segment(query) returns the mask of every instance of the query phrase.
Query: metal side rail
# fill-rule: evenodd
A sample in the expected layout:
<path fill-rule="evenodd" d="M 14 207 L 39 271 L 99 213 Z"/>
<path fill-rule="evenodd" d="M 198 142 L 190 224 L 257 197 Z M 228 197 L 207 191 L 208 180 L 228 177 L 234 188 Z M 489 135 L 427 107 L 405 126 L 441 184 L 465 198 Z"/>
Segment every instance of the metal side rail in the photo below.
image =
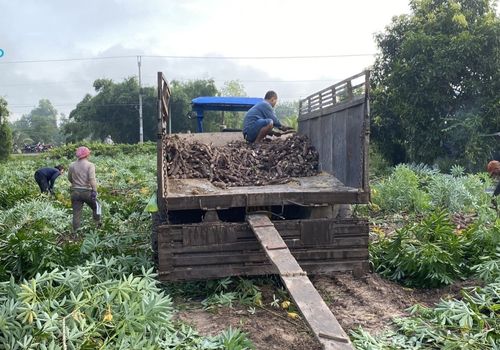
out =
<path fill-rule="evenodd" d="M 295 303 L 324 349 L 331 350 L 354 350 L 348 336 L 342 328 L 333 314 L 298 263 L 293 256 L 287 246 L 269 218 L 264 214 L 250 214 L 246 217 L 248 223 L 260 242 L 267 256 L 276 267 L 280 273 L 280 277 L 291 295 Z"/>

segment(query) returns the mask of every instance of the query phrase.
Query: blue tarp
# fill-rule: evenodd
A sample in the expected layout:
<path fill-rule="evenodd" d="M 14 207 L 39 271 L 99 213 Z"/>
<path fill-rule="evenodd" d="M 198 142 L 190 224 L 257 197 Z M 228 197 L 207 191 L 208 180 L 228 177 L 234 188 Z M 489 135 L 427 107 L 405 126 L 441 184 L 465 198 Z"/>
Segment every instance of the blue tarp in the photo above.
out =
<path fill-rule="evenodd" d="M 198 127 L 198 132 L 203 132 L 203 115 L 204 111 L 247 111 L 252 107 L 259 102 L 263 100 L 262 98 L 246 97 L 213 97 L 209 96 L 207 97 L 198 97 L 192 100 L 192 109 L 197 113 Z"/>

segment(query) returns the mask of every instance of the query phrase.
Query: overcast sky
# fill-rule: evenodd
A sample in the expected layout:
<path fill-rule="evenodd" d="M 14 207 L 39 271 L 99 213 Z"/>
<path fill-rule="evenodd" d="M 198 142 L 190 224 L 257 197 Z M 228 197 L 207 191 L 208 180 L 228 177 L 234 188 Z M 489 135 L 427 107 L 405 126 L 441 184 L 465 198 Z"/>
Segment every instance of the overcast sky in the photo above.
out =
<path fill-rule="evenodd" d="M 373 34 L 382 31 L 393 16 L 409 12 L 408 0 L 311 0 L 307 1 L 247 0 L 112 0 L 95 0 L 73 1 L 65 0 L 27 1 L 0 0 L 0 47 L 5 53 L 0 59 L 0 93 L 8 102 L 14 120 L 27 113 L 43 98 L 49 98 L 59 112 L 68 114 L 86 93 L 93 93 L 92 82 L 98 78 L 108 78 L 118 81 L 137 74 L 137 55 L 154 56 L 180 56 L 237 57 L 230 59 L 199 59 L 148 57 L 142 57 L 143 85 L 155 85 L 156 71 L 163 71 L 169 80 L 178 79 L 214 78 L 219 88 L 226 80 L 241 80 L 249 96 L 262 96 L 268 89 L 275 89 L 282 99 L 299 99 L 344 78 L 359 72 L 371 65 L 376 48 Z M 361 56 L 299 59 L 244 59 L 239 57 L 349 55 L 353 53 Z M 12 62 L 81 58 L 86 59 L 49 62 Z M 108 58 L 117 56 L 132 56 L 120 58 Z"/>

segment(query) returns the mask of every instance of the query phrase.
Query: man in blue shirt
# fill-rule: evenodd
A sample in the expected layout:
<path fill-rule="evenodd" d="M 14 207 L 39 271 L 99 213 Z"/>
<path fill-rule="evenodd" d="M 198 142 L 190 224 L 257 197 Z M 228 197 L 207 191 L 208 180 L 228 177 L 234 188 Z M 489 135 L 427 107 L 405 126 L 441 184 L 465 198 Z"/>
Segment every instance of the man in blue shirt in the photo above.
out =
<path fill-rule="evenodd" d="M 49 193 L 47 192 L 53 193 L 54 184 L 56 179 L 64 172 L 64 165 L 58 165 L 52 169 L 48 167 L 39 169 L 34 173 L 35 180 L 39 186 L 41 193 Z"/>
<path fill-rule="evenodd" d="M 283 131 L 290 130 L 291 128 L 281 125 L 273 109 L 277 103 L 278 97 L 275 91 L 269 91 L 265 94 L 264 101 L 260 102 L 255 105 L 246 113 L 243 124 L 243 133 L 245 140 L 251 143 L 258 143 L 264 139 L 268 134 L 272 136 L 272 130 L 274 126 Z"/>

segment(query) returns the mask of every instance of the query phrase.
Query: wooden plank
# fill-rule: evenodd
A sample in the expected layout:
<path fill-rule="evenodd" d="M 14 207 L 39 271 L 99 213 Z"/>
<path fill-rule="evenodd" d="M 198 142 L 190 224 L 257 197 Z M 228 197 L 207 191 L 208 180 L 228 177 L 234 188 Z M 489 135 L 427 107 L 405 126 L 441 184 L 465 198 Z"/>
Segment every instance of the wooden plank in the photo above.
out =
<path fill-rule="evenodd" d="M 362 72 L 345 79 L 330 86 L 306 97 L 302 100 L 300 101 L 305 101 L 312 98 L 318 94 L 319 94 L 331 89 L 335 89 L 335 90 L 339 87 L 345 86 L 347 82 L 349 82 L 365 75 L 365 71 Z"/>
<path fill-rule="evenodd" d="M 321 165 L 322 170 L 332 174 L 333 172 L 333 154 L 332 141 L 334 133 L 333 124 L 332 122 L 333 118 L 329 116 L 324 116 L 326 117 L 320 119 L 321 128 L 320 131 L 321 135 L 320 144 L 320 148 L 317 148 L 320 156 L 319 158 Z"/>
<path fill-rule="evenodd" d="M 268 226 L 272 223 L 269 218 L 261 214 L 250 214 L 247 219 L 251 227 L 264 249 L 266 254 L 273 264 L 278 270 L 281 278 L 287 288 L 300 311 L 324 349 L 338 349 L 342 350 L 353 349 L 348 336 L 344 331 L 331 311 L 312 284 L 286 246 L 284 248 L 276 250 L 270 250 L 268 245 L 273 245 L 280 240 L 282 245 L 285 245 L 279 233 L 274 227 Z M 256 227 L 252 226 L 253 222 L 258 222 L 262 226 Z M 267 221 L 267 226 L 262 225 Z"/>
<path fill-rule="evenodd" d="M 345 183 L 352 187 L 363 188 L 363 170 L 364 172 L 363 163 L 364 141 L 364 118 L 360 117 L 364 114 L 362 105 L 361 105 L 348 110 L 347 125 L 346 134 L 347 132 L 347 151 L 346 155 L 347 159 L 346 168 L 346 174 Z"/>
<path fill-rule="evenodd" d="M 276 268 L 270 264 L 249 266 L 235 265 L 225 264 L 218 267 L 211 266 L 205 267 L 202 266 L 198 267 L 181 267 L 165 273 L 159 270 L 159 279 L 163 281 L 195 280 L 203 280 L 228 277 L 231 276 L 240 276 L 244 275 L 249 276 L 265 275 L 276 274 L 277 272 Z"/>
<path fill-rule="evenodd" d="M 323 246 L 326 240 L 322 238 L 312 238 L 308 236 L 324 235 L 326 230 L 328 235 L 333 237 L 333 241 L 328 239 L 329 242 L 339 244 L 343 238 L 358 238 L 368 237 L 369 228 L 367 220 L 355 219 L 336 219 L 324 218 L 322 219 L 282 220 L 274 221 L 273 223 L 285 241 L 289 241 L 295 239 L 300 239 L 307 245 L 316 241 L 320 241 Z M 255 237 L 247 223 L 200 223 L 198 224 L 160 225 L 157 230 L 161 242 L 163 237 L 168 237 L 168 242 L 185 246 L 192 241 L 188 238 L 184 238 L 184 235 L 191 230 L 196 230 L 201 232 L 205 235 L 214 234 L 227 239 L 218 239 L 212 244 L 220 244 L 250 241 L 254 241 Z M 226 230 L 227 233 L 220 234 Z"/>
<path fill-rule="evenodd" d="M 282 276 L 281 278 L 294 301 L 317 338 L 323 346 L 324 349 L 349 350 L 354 349 L 350 341 L 348 336 L 342 328 L 331 311 L 310 281 L 306 276 Z"/>
<path fill-rule="evenodd" d="M 362 187 L 365 192 L 370 193 L 369 180 L 369 148 L 370 126 L 370 100 L 369 96 L 370 92 L 370 72 L 368 69 L 365 73 L 365 98 L 366 102 L 364 105 L 364 126 L 363 124 L 364 132 L 363 160 L 363 187 Z"/>
<path fill-rule="evenodd" d="M 244 250 L 249 251 L 258 250 L 260 246 L 258 242 L 254 240 L 242 241 L 231 243 L 216 244 L 204 246 L 185 246 L 181 243 L 174 242 L 173 244 L 162 243 L 159 236 L 159 250 L 170 249 L 174 253 L 179 253 L 186 252 L 193 253 L 210 251 L 214 252 L 235 251 L 239 251 Z M 359 236 L 335 238 L 331 240 L 331 244 L 324 244 L 324 246 L 332 248 L 336 247 L 345 249 L 366 247 L 368 243 L 368 239 L 367 235 L 359 235 Z M 300 239 L 286 239 L 285 243 L 290 249 L 300 248 L 304 248 L 308 246 L 313 246 L 312 244 L 308 245 L 303 244 Z"/>
<path fill-rule="evenodd" d="M 268 217 L 264 215 L 252 215 L 254 216 L 249 216 L 247 219 L 248 223 L 254 228 L 269 227 L 274 227 L 274 224 L 270 221 Z"/>
<path fill-rule="evenodd" d="M 231 264 L 251 262 L 254 263 L 259 262 L 263 264 L 269 263 L 264 251 L 244 252 L 239 251 L 237 252 L 232 251 L 216 253 L 207 251 L 196 253 L 182 253 L 174 254 L 172 258 L 172 263 L 175 267 L 186 266 L 200 266 L 217 265 L 222 263 Z M 368 259 L 368 253 L 367 249 L 361 248 L 355 249 L 327 250 L 291 250 L 292 254 L 301 265 L 302 261 L 310 263 L 333 260 L 338 261 L 353 259 Z M 163 253 L 159 256 L 164 256 Z"/>
<path fill-rule="evenodd" d="M 347 124 L 346 126 L 347 118 L 347 114 L 348 110 L 344 110 L 340 112 L 335 114 L 334 119 L 334 125 L 333 127 L 336 132 L 334 135 L 334 139 L 335 147 L 333 153 L 333 167 L 334 169 L 333 173 L 341 182 L 346 181 L 346 173 L 347 161 L 346 157 L 347 153 Z"/>
<path fill-rule="evenodd" d="M 203 226 L 197 225 L 190 225 L 182 227 L 182 235 L 183 245 L 188 246 L 195 246 L 206 245 L 219 244 L 231 242 L 236 242 L 236 238 L 233 230 L 229 227 L 225 225 L 218 225 L 218 230 L 210 230 L 210 232 L 204 230 Z"/>
<path fill-rule="evenodd" d="M 345 110 L 357 105 L 365 104 L 366 100 L 363 96 L 355 96 L 352 101 L 341 101 L 336 103 L 335 105 L 326 107 L 320 110 L 319 110 L 305 114 L 301 114 L 299 118 L 299 122 L 319 118 L 323 116 L 332 114 L 340 111 Z M 339 96 L 336 97 L 339 98 Z"/>
<path fill-rule="evenodd" d="M 175 267 L 170 270 L 166 271 L 159 270 L 159 279 L 163 281 L 194 280 L 204 280 L 214 278 L 222 278 L 230 276 L 255 276 L 262 275 L 277 274 L 277 268 L 268 262 L 264 264 L 258 263 L 236 264 L 211 265 L 205 266 L 197 266 Z M 353 260 L 331 263 L 301 263 L 302 267 L 309 274 L 313 274 L 317 275 L 326 274 L 330 275 L 335 272 L 358 271 L 366 272 L 369 271 L 369 263 L 365 260 Z"/>
<path fill-rule="evenodd" d="M 305 274 L 291 254 L 287 246 L 269 218 L 262 214 L 251 214 L 247 216 L 247 220 L 252 230 L 255 234 L 258 240 L 264 249 L 265 253 L 276 267 L 281 275 L 290 275 Z M 252 226 L 257 223 L 260 226 Z"/>
<path fill-rule="evenodd" d="M 326 233 L 314 231 L 318 227 L 323 228 L 320 223 L 325 220 L 317 219 L 318 223 L 307 220 L 294 220 L 294 227 L 283 225 L 280 221 L 275 222 L 275 226 L 285 240 L 300 239 L 306 244 L 313 243 L 307 236 L 314 235 L 323 235 Z M 359 228 L 356 224 L 346 225 L 339 224 L 335 221 L 330 221 L 329 230 L 329 234 L 334 236 L 334 238 L 350 237 L 363 236 L 368 233 L 368 226 L 363 223 L 359 223 Z M 255 239 L 255 236 L 247 224 L 235 224 L 231 225 L 232 234 L 226 241 L 218 240 L 218 244 L 223 244 L 229 242 L 241 242 Z M 183 228 L 191 225 L 174 227 L 162 226 L 159 231 L 163 236 L 168 229 L 169 240 L 175 243 L 186 243 L 183 237 Z M 220 229 L 224 230 L 223 225 L 197 225 L 202 232 L 209 234 Z M 324 242 L 326 239 L 318 239 Z"/>
<path fill-rule="evenodd" d="M 288 183 L 262 186 L 244 186 L 221 188 L 214 185 L 207 179 L 170 179 L 171 188 L 169 190 L 169 199 L 177 197 L 189 197 L 198 198 L 201 196 L 217 196 L 235 194 L 257 195 L 274 194 L 285 194 L 289 193 L 302 194 L 323 192 L 336 194 L 346 192 L 358 192 L 356 188 L 346 186 L 332 174 L 322 173 L 314 176 L 291 178 Z M 317 135 L 318 139 L 322 135 Z M 194 190 L 198 194 L 193 194 Z"/>
<path fill-rule="evenodd" d="M 212 209 L 238 207 L 263 206 L 267 206 L 299 203 L 303 205 L 328 204 L 359 204 L 368 203 L 369 193 L 354 190 L 347 192 L 294 192 L 262 193 L 233 194 L 201 195 L 181 197 L 168 197 L 165 199 L 168 205 L 169 211 L 176 210 L 199 209 L 201 208 Z"/>
<path fill-rule="evenodd" d="M 206 224 L 202 226 L 198 225 L 203 232 L 213 232 L 220 229 L 223 230 L 229 230 L 232 232 L 229 241 L 233 242 L 256 238 L 255 236 L 246 223 L 240 223 L 236 224 L 230 223 L 225 223 L 223 224 L 214 225 Z M 170 226 L 162 226 L 161 231 L 170 230 L 170 239 L 176 242 L 184 242 L 183 235 L 183 228 L 191 226 L 189 225 L 180 225 L 174 227 Z M 295 221 L 293 226 L 281 225 L 282 230 L 282 236 L 288 238 L 300 238 L 300 225 Z M 355 227 L 350 226 L 351 231 L 356 234 Z M 228 228 L 224 228 L 224 226 L 228 226 Z M 225 243 L 224 241 L 219 243 Z"/>

